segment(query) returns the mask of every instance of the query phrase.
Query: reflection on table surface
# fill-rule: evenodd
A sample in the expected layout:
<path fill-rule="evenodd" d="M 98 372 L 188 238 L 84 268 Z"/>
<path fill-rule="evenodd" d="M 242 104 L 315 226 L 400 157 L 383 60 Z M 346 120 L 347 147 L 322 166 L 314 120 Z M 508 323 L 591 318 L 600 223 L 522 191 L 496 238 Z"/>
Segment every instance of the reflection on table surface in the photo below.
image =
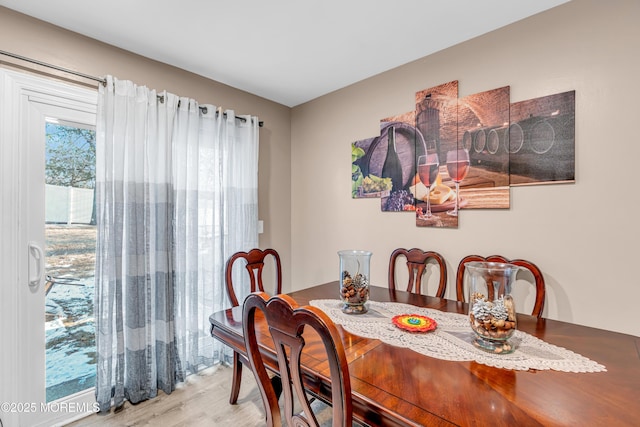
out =
<path fill-rule="evenodd" d="M 589 373 L 572 373 L 549 370 L 516 371 L 492 367 L 472 361 L 457 362 L 428 357 L 409 349 L 354 335 L 339 327 L 348 358 L 356 417 L 374 425 L 635 425 L 640 421 L 640 405 L 636 404 L 640 391 L 640 338 L 628 335 L 557 321 L 518 314 L 518 328 L 551 344 L 569 349 L 606 366 L 607 372 Z M 466 314 L 466 304 L 458 302 L 371 286 L 371 299 L 375 301 L 394 301 L 451 312 Z M 239 351 L 244 351 L 240 307 L 232 310 L 215 313 L 211 315 L 212 335 Z M 306 338 L 309 350 L 304 353 L 305 372 L 309 377 L 309 388 L 324 397 L 329 396 L 328 371 L 320 350 L 314 343 L 313 335 Z M 338 281 L 290 293 L 301 306 L 315 299 L 337 298 Z M 268 333 L 265 327 L 262 332 L 265 344 Z"/>

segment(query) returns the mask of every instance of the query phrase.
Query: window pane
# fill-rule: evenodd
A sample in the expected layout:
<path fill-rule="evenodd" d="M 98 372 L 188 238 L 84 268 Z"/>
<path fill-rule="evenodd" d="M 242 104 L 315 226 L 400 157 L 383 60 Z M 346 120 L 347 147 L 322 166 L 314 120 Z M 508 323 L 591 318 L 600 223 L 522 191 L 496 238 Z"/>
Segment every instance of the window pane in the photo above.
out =
<path fill-rule="evenodd" d="M 86 128 L 47 122 L 46 129 L 46 162 L 45 171 L 46 187 L 45 196 L 46 281 L 45 292 L 46 368 L 46 394 L 48 402 L 94 387 L 96 361 L 93 307 L 96 235 L 95 216 L 95 130 Z"/>

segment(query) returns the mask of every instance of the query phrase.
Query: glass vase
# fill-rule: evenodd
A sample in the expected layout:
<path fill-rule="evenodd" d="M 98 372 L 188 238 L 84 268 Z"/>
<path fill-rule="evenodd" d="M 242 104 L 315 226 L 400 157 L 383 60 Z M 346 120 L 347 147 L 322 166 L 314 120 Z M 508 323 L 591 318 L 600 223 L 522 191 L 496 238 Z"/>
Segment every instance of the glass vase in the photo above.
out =
<path fill-rule="evenodd" d="M 471 327 L 475 334 L 474 344 L 481 349 L 498 354 L 507 354 L 512 352 L 516 349 L 509 340 L 515 332 L 517 325 L 515 306 L 511 291 L 519 267 L 508 263 L 486 262 L 469 262 L 465 265 L 469 276 L 469 318 Z"/>
<path fill-rule="evenodd" d="M 366 303 L 369 299 L 369 284 L 370 260 L 372 252 L 360 250 L 344 250 L 338 252 L 340 265 L 340 298 L 342 302 L 342 312 L 350 314 L 362 314 L 367 312 L 368 308 Z"/>

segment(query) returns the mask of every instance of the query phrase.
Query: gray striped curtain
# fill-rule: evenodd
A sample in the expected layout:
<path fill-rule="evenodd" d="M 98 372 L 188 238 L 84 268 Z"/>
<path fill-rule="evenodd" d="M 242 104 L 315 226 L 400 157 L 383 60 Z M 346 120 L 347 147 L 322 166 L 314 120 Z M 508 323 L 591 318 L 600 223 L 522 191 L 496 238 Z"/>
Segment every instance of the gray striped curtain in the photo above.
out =
<path fill-rule="evenodd" d="M 208 317 L 212 312 L 229 307 L 224 286 L 224 263 L 232 253 L 258 246 L 257 220 L 258 119 L 248 116 L 239 121 L 233 111 L 222 112 L 212 105 L 200 105 L 194 100 L 167 93 L 158 94 L 153 90 L 108 76 L 106 87 L 100 87 L 98 106 L 96 159 L 98 230 L 96 262 L 96 294 L 95 299 L 97 362 L 96 397 L 102 411 L 121 407 L 125 399 L 135 403 L 156 396 L 159 389 L 169 394 L 189 375 L 220 362 L 230 355 L 228 351 L 210 337 Z"/>

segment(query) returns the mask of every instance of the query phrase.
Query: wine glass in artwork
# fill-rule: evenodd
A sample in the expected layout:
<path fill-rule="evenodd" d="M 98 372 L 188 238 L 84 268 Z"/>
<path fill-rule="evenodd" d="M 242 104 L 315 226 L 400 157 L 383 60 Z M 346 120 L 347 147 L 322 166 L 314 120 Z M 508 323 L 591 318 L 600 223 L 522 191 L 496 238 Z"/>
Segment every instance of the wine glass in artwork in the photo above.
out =
<path fill-rule="evenodd" d="M 466 177 L 469 170 L 470 161 L 469 156 L 469 152 L 465 149 L 458 149 L 447 152 L 447 163 L 446 163 L 448 174 L 454 182 L 456 187 L 456 193 L 455 206 L 453 210 L 446 212 L 452 216 L 457 216 L 459 208 L 459 199 L 460 201 L 459 190 L 460 182 Z"/>
<path fill-rule="evenodd" d="M 425 218 L 430 218 L 433 216 L 431 211 L 430 202 L 430 194 L 432 185 L 435 183 L 439 170 L 439 162 L 438 155 L 434 153 L 423 155 L 418 157 L 418 174 L 421 181 L 428 189 L 426 199 L 427 208 L 423 216 Z"/>

